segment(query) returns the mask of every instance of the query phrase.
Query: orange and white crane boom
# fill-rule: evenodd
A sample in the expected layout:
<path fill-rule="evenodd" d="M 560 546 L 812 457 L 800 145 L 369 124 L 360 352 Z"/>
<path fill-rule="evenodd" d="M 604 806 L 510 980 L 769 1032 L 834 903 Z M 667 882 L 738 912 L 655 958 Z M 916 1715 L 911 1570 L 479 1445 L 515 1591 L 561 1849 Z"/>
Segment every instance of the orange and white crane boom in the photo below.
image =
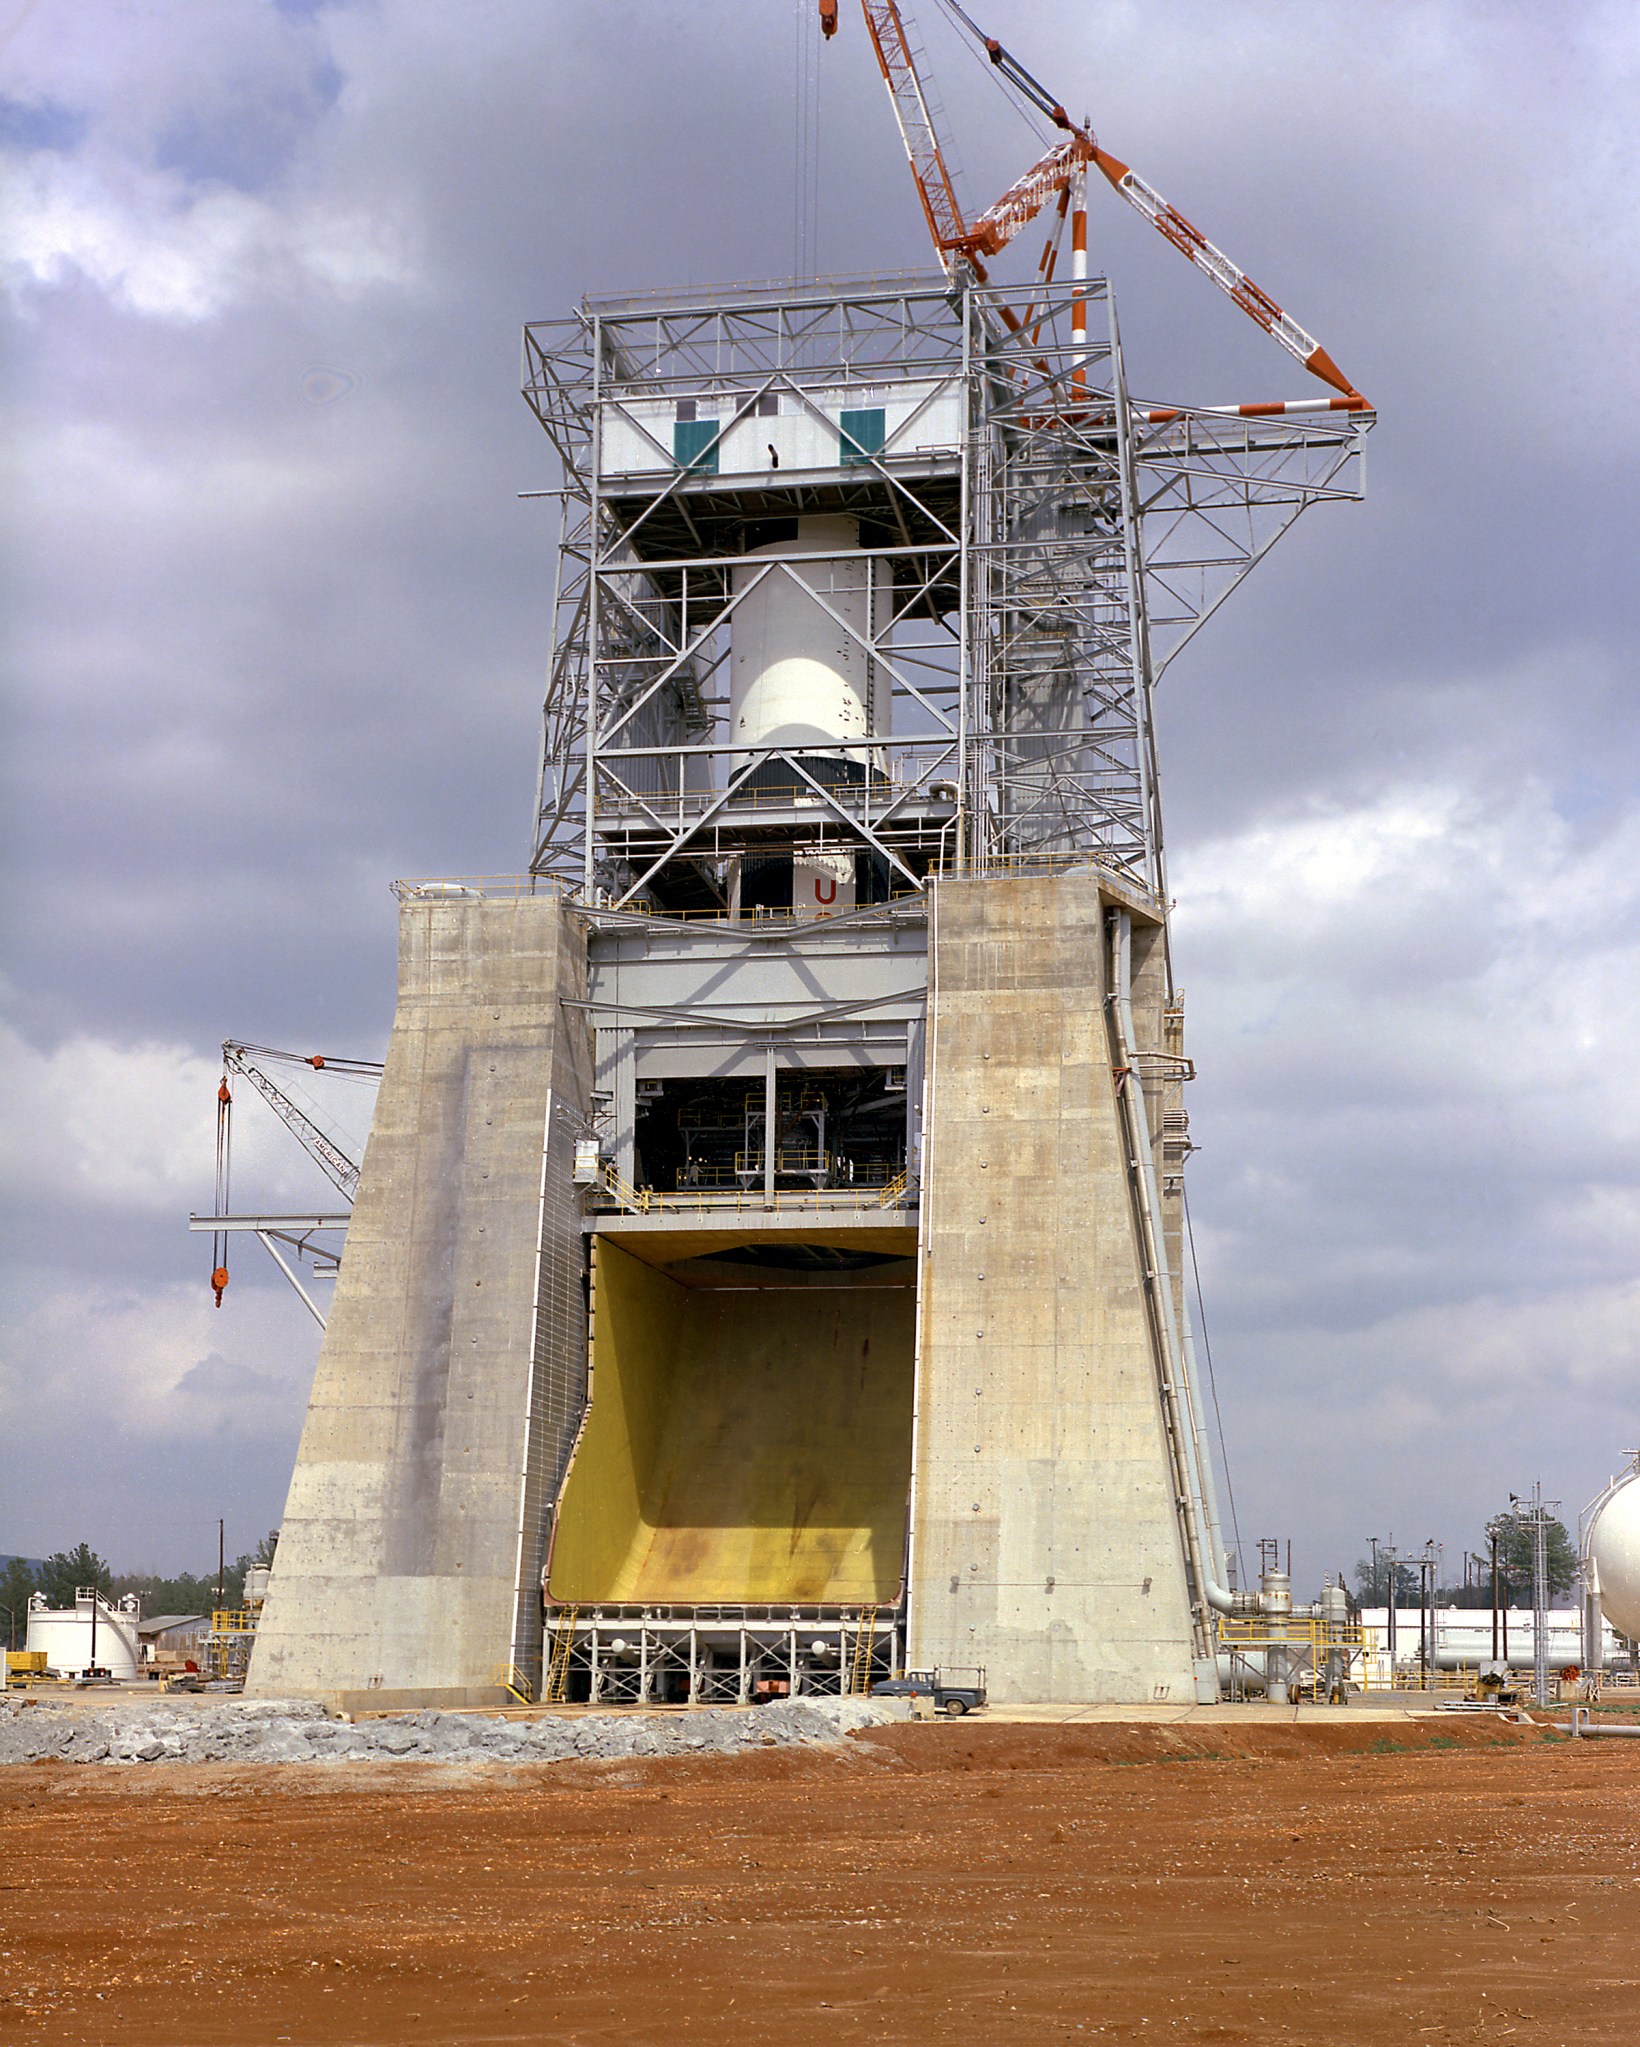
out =
<path fill-rule="evenodd" d="M 1089 126 L 1074 124 L 1061 104 L 994 38 L 983 33 L 956 0 L 942 1 L 981 45 L 1003 79 L 1067 136 L 970 225 L 965 224 L 916 66 L 904 9 L 894 0 L 860 0 L 935 244 L 948 268 L 964 257 L 983 280 L 983 259 L 998 254 L 1049 200 L 1068 189 L 1072 204 L 1074 278 L 1085 278 L 1086 233 L 1081 184 L 1088 164 L 1096 165 L 1115 191 L 1308 370 L 1343 396 L 1334 403 L 1351 410 L 1371 409 L 1325 348 L 1144 179 L 1099 145 Z M 821 30 L 828 39 L 837 30 L 838 0 L 820 0 Z"/>
<path fill-rule="evenodd" d="M 1127 165 L 1097 146 L 1092 150 L 1092 160 L 1117 192 L 1254 320 L 1310 371 L 1364 410 L 1367 404 L 1321 344 L 1248 277 L 1246 273 Z"/>
<path fill-rule="evenodd" d="M 895 0 L 862 0 L 863 11 L 934 244 L 945 261 L 964 247 L 968 232 L 915 60 L 906 23 Z M 828 13 L 822 0 L 822 28 L 827 37 L 836 31 L 836 0 Z"/>

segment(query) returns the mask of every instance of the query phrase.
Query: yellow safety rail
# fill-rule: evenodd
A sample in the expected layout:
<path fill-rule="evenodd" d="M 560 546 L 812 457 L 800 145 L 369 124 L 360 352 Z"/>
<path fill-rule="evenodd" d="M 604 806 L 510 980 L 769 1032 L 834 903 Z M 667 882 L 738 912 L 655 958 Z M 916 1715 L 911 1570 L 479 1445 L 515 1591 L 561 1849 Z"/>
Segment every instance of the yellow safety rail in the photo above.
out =
<path fill-rule="evenodd" d="M 760 1186 L 748 1188 L 680 1190 L 673 1192 L 634 1188 L 610 1165 L 605 1165 L 601 1189 L 619 1207 L 635 1214 L 726 1213 L 753 1215 L 766 1212 L 770 1205 Z M 862 1213 L 895 1207 L 905 1199 L 908 1182 L 903 1171 L 882 1186 L 864 1182 L 850 1187 L 776 1191 L 771 1200 L 776 1210 L 832 1214 Z"/>
<path fill-rule="evenodd" d="M 1403 1660 L 1393 1669 L 1381 1670 L 1369 1662 L 1362 1674 L 1361 1682 L 1363 1690 L 1408 1691 L 1470 1694 L 1478 1688 L 1479 1667 L 1471 1668 L 1418 1670 L 1415 1659 L 1410 1662 Z M 1513 1681 L 1516 1686 L 1531 1684 L 1531 1671 L 1515 1671 Z"/>
<path fill-rule="evenodd" d="M 527 1675 L 515 1664 L 508 1662 L 497 1666 L 493 1674 L 493 1681 L 503 1687 L 518 1704 L 527 1705 L 533 1703 L 533 1688 Z"/>
<path fill-rule="evenodd" d="M 832 1166 L 832 1154 L 813 1148 L 788 1148 L 776 1150 L 775 1173 L 784 1175 L 828 1173 Z M 736 1151 L 734 1169 L 737 1174 L 762 1176 L 765 1165 L 765 1154 L 761 1151 Z"/>

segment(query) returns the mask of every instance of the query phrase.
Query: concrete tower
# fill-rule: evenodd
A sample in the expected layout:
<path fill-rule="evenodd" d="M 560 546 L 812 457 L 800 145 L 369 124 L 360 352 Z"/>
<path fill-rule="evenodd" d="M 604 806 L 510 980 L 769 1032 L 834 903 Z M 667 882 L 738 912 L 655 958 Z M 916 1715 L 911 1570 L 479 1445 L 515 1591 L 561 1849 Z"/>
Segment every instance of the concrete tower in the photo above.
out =
<path fill-rule="evenodd" d="M 984 1664 L 998 1700 L 1188 1700 L 1215 1692 L 1215 1608 L 1229 1601 L 1180 1278 L 1187 1062 L 1171 966 L 1150 699 L 1160 670 L 1277 534 L 1312 502 L 1358 494 L 1362 417 L 1134 406 L 1103 282 L 1039 290 L 1029 331 L 1004 319 L 1000 293 L 932 276 L 838 288 L 602 300 L 525 334 L 525 390 L 564 467 L 556 629 L 531 872 L 507 888 L 402 883 L 400 1005 L 251 1675 L 253 1691 L 471 1701 L 512 1673 L 552 1698 L 741 1699 L 860 1685 L 897 1664 Z"/>

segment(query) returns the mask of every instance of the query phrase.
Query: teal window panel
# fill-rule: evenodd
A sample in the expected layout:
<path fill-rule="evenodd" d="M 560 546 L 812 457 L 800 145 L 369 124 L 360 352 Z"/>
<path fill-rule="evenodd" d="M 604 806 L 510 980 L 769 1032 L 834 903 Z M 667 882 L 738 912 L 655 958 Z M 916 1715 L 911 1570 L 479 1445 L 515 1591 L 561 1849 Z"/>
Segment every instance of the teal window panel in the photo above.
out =
<path fill-rule="evenodd" d="M 845 409 L 840 413 L 840 461 L 843 466 L 857 465 L 882 453 L 886 436 L 885 409 L 879 408 Z"/>
<path fill-rule="evenodd" d="M 716 473 L 719 467 L 718 450 L 715 444 L 719 431 L 719 421 L 715 419 L 677 420 L 673 428 L 674 459 L 678 466 L 706 473 Z"/>

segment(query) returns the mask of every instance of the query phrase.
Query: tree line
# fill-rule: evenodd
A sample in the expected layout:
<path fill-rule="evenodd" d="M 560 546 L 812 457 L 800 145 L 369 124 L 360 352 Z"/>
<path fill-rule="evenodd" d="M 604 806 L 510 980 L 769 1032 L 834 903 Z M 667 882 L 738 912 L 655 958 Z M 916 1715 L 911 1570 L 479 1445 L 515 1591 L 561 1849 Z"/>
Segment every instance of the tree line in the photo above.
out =
<path fill-rule="evenodd" d="M 207 1615 L 220 1604 L 231 1609 L 243 1604 L 245 1576 L 253 1565 L 271 1565 L 279 1533 L 273 1529 L 249 1552 L 224 1566 L 219 1602 L 217 1571 L 162 1577 L 152 1573 L 118 1573 L 84 1541 L 71 1550 L 54 1553 L 37 1566 L 20 1556 L 11 1558 L 0 1575 L 0 1622 L 8 1647 L 21 1647 L 26 1636 L 28 1606 L 36 1593 L 43 1592 L 50 1608 L 72 1608 L 77 1590 L 94 1585 L 111 1604 L 131 1593 L 140 1595 L 144 1614 Z"/>
<path fill-rule="evenodd" d="M 1491 1561 L 1494 1538 L 1497 1546 L 1499 1604 L 1513 1608 L 1528 1608 L 1533 1604 L 1534 1531 L 1511 1510 L 1492 1516 L 1476 1549 L 1472 1578 L 1435 1587 L 1435 1605 L 1490 1609 L 1493 1603 Z M 1375 1563 L 1372 1557 L 1357 1559 L 1353 1574 L 1357 1595 L 1363 1606 L 1391 1604 L 1391 1577 L 1393 1568 L 1395 1605 L 1417 1607 L 1422 1597 L 1420 1570 L 1403 1558 L 1392 1567 L 1380 1551 Z M 1566 1592 L 1575 1583 L 1577 1567 L 1577 1549 L 1565 1524 L 1552 1516 L 1547 1522 L 1547 1577 L 1550 1596 Z"/>

